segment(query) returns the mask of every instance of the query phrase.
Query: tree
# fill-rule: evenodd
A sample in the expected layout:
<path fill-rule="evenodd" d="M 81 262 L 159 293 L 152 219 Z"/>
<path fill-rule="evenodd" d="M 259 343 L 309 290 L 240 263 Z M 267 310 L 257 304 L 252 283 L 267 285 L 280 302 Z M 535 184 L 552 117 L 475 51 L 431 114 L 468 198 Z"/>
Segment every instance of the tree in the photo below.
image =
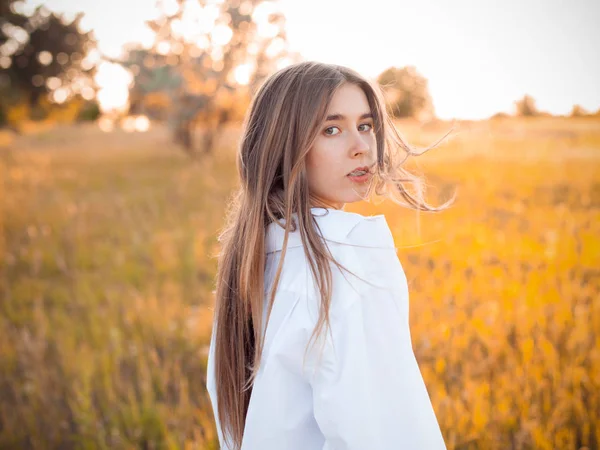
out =
<path fill-rule="evenodd" d="M 434 109 L 431 97 L 429 93 L 427 79 L 418 73 L 414 66 L 407 66 L 402 68 L 390 67 L 380 74 L 377 81 L 381 86 L 385 94 L 386 102 L 391 113 L 396 117 L 413 117 L 422 120 L 426 120 L 434 117 Z"/>
<path fill-rule="evenodd" d="M 39 106 L 41 95 L 50 94 L 55 102 L 62 103 L 76 95 L 89 100 L 95 96 L 95 86 L 93 80 L 95 67 L 86 57 L 89 51 L 95 47 L 95 42 L 90 33 L 82 33 L 79 27 L 80 15 L 69 23 L 42 6 L 38 7 L 31 16 L 22 15 L 16 7 L 19 3 L 12 0 L 0 0 L 0 90 L 3 90 L 0 106 L 5 109 L 23 100 L 32 108 Z"/>
<path fill-rule="evenodd" d="M 111 60 L 120 64 L 132 73 L 133 80 L 129 90 L 129 114 L 143 114 L 155 120 L 167 120 L 169 112 L 173 107 L 174 96 L 181 87 L 183 79 L 176 66 L 178 59 L 175 55 L 162 55 L 154 51 L 137 46 L 128 48 L 125 57 L 120 60 Z"/>
<path fill-rule="evenodd" d="M 514 102 L 516 111 L 516 116 L 531 117 L 541 115 L 536 105 L 534 98 L 529 95 L 525 94 L 521 99 Z"/>
<path fill-rule="evenodd" d="M 586 110 L 580 105 L 577 104 L 573 106 L 573 107 L 570 114 L 570 117 L 583 117 L 589 115 L 589 112 Z"/>
<path fill-rule="evenodd" d="M 509 118 L 510 116 L 508 113 L 504 112 L 498 112 L 489 117 L 490 120 L 494 120 L 505 119 Z"/>
<path fill-rule="evenodd" d="M 151 93 L 153 99 L 161 98 L 162 103 L 168 106 L 168 120 L 175 140 L 192 156 L 197 155 L 193 140 L 193 131 L 199 123 L 204 131 L 202 154 L 213 150 L 215 140 L 225 124 L 235 116 L 240 99 L 248 98 L 265 77 L 278 67 L 299 58 L 288 51 L 284 15 L 276 9 L 275 2 L 268 0 L 226 0 L 220 3 L 208 2 L 204 0 L 191 1 L 177 0 L 176 10 L 163 11 L 159 18 L 147 23 L 155 35 L 155 41 L 151 49 L 142 53 L 138 50 L 130 51 L 122 64 L 134 73 L 134 81 L 131 93 L 131 106 L 140 110 L 147 109 L 147 100 Z"/>

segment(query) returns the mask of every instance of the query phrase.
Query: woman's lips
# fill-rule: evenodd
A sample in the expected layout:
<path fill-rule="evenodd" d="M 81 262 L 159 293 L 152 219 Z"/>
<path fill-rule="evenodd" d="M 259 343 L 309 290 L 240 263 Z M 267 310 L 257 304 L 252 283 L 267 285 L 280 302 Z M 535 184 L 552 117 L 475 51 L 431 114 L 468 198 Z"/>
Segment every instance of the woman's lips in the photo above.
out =
<path fill-rule="evenodd" d="M 363 175 L 357 176 L 347 175 L 347 177 L 351 179 L 351 181 L 358 183 L 363 183 L 369 180 L 371 176 L 371 172 L 367 172 Z"/>
<path fill-rule="evenodd" d="M 358 171 L 362 171 L 367 172 L 370 170 L 368 166 L 361 166 L 363 167 L 358 167 L 356 168 L 347 175 L 349 175 L 354 172 Z"/>

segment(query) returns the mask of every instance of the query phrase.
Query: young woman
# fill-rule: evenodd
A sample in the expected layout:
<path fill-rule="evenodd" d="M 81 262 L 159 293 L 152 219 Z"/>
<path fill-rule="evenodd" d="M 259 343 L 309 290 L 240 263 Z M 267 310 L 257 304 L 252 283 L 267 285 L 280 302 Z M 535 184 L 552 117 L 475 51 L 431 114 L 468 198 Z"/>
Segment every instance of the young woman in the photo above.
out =
<path fill-rule="evenodd" d="M 436 211 L 447 207 L 454 199 L 436 209 L 424 202 L 422 192 L 410 193 L 402 184 L 419 180 L 402 168 L 399 150 L 414 154 L 399 136 L 387 115 L 379 89 L 353 71 L 343 67 L 306 61 L 286 68 L 272 75 L 256 93 L 246 119 L 238 157 L 241 185 L 229 209 L 227 224 L 220 238 L 222 244 L 216 286 L 215 318 L 208 359 L 207 384 L 222 450 L 351 450 L 442 449 L 446 447 L 412 349 L 409 326 L 407 281 L 394 247 L 392 234 L 383 215 L 367 217 L 343 210 L 345 204 L 368 199 L 374 192 L 414 209 Z"/>

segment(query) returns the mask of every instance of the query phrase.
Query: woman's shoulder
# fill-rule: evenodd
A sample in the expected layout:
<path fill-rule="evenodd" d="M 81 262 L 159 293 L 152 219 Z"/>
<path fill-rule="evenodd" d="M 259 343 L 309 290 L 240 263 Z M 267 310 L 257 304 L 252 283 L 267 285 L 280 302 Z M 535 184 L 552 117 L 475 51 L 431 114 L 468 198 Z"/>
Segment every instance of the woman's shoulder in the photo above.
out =
<path fill-rule="evenodd" d="M 336 209 L 312 208 L 312 212 L 317 230 L 326 244 L 335 262 L 330 262 L 329 266 L 332 272 L 332 287 L 336 295 L 346 296 L 351 292 L 360 294 L 374 286 L 387 285 L 391 275 L 398 273 L 399 265 L 393 237 L 384 215 L 368 216 Z M 300 288 L 305 292 L 318 291 L 300 234 L 297 229 L 288 235 L 287 247 L 281 277 L 284 286 Z M 274 223 L 269 225 L 266 235 L 267 268 L 268 280 L 273 278 L 282 253 L 285 230 L 282 223 L 282 227 Z"/>
<path fill-rule="evenodd" d="M 330 308 L 330 319 L 342 318 L 349 307 L 365 300 L 381 297 L 383 290 L 387 292 L 405 290 L 405 277 L 397 256 L 391 231 L 384 216 L 363 216 L 359 214 L 344 211 L 329 209 L 325 211 L 320 210 L 313 213 L 318 231 L 327 245 L 335 262 L 330 262 L 332 298 Z M 317 317 L 321 297 L 317 281 L 312 271 L 301 241 L 299 230 L 289 233 L 288 243 L 279 285 L 282 289 L 299 294 L 299 298 L 308 306 L 307 310 L 311 318 Z M 269 281 L 274 279 L 280 259 L 283 242 L 284 228 L 272 223 L 267 233 L 267 259 L 266 274 Z"/>
<path fill-rule="evenodd" d="M 311 213 L 314 217 L 317 230 L 331 250 L 332 246 L 339 245 L 351 246 L 366 249 L 379 249 L 383 248 L 394 249 L 394 240 L 384 215 L 366 216 L 356 213 L 330 208 L 312 208 Z M 273 222 L 267 226 L 265 239 L 266 253 L 271 253 L 283 250 L 285 235 L 285 220 L 281 219 L 279 223 Z M 303 245 L 300 233 L 297 229 L 288 234 L 287 248 L 302 247 Z M 295 213 L 292 218 L 297 218 Z"/>

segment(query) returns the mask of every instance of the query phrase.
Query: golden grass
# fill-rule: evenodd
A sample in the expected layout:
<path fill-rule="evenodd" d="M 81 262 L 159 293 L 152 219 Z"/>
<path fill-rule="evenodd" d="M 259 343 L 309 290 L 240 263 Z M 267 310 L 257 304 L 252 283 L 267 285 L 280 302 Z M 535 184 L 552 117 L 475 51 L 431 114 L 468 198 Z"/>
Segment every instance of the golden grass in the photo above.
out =
<path fill-rule="evenodd" d="M 1 206 L 0 423 L 0 448 L 217 448 L 213 419 L 204 384 L 217 248 L 216 236 L 223 219 L 224 206 L 236 181 L 232 148 L 236 132 L 227 135 L 215 157 L 192 164 L 171 143 L 163 129 L 141 135 L 118 132 L 106 135 L 90 127 L 66 127 L 13 138 L 0 146 Z M 508 120 L 463 123 L 452 140 L 410 163 L 412 168 L 424 171 L 432 204 L 440 203 L 458 186 L 457 204 L 440 214 L 416 214 L 387 203 L 351 205 L 346 209 L 368 214 L 385 212 L 409 281 L 413 344 L 449 449 L 598 449 L 600 440 L 600 138 L 600 121 L 587 119 Z M 448 124 L 419 125 L 401 121 L 400 128 L 412 143 L 425 147 L 446 131 Z"/>
<path fill-rule="evenodd" d="M 421 156 L 413 166 L 425 173 L 432 203 L 439 204 L 458 188 L 458 198 L 453 207 L 441 213 L 415 213 L 388 205 L 358 205 L 354 210 L 364 213 L 385 213 L 395 238 L 409 282 L 413 344 L 449 448 L 506 449 L 557 449 L 600 448 L 600 221 L 600 121 L 546 120 L 538 121 L 504 121 L 461 125 L 454 140 Z M 431 143 L 441 130 L 426 137 L 415 128 L 401 126 L 412 142 Z"/>

